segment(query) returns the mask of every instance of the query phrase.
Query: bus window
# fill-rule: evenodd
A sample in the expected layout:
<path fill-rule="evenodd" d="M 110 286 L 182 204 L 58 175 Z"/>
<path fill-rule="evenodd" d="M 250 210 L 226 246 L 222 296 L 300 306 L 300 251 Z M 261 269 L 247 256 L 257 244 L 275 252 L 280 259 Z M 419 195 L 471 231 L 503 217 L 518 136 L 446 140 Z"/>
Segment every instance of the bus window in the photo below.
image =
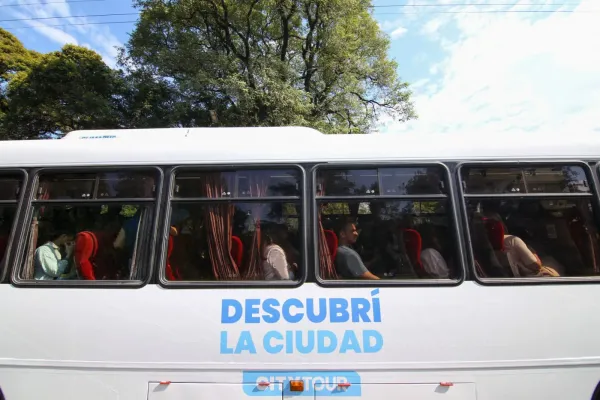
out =
<path fill-rule="evenodd" d="M 319 262 L 319 274 L 322 279 L 331 280 L 368 279 L 404 280 L 433 279 L 452 280 L 460 278 L 460 267 L 457 255 L 456 233 L 447 188 L 447 171 L 438 165 L 422 167 L 394 167 L 363 169 L 320 168 L 317 173 L 317 187 Z"/>
<path fill-rule="evenodd" d="M 600 269 L 600 251 L 595 203 L 586 170 L 583 166 L 570 165 L 498 167 L 491 166 L 463 167 L 461 173 L 477 276 L 484 278 L 542 278 L 598 276 Z"/>
<path fill-rule="evenodd" d="M 145 170 L 141 171 L 96 172 L 84 173 L 43 173 L 39 176 L 31 205 L 28 236 L 24 266 L 19 277 L 23 280 L 48 281 L 136 281 L 145 279 L 147 268 L 149 236 L 153 222 L 157 192 L 156 187 L 158 172 Z"/>
<path fill-rule="evenodd" d="M 20 177 L 16 176 L 5 175 L 0 177 L 0 267 L 2 267 L 8 246 L 8 242 L 16 214 L 18 201 L 20 193 L 22 180 Z"/>
<path fill-rule="evenodd" d="M 301 278 L 302 270 L 301 237 L 302 216 L 301 197 L 302 175 L 300 170 L 290 169 L 205 171 L 183 169 L 175 174 L 170 213 L 170 226 L 167 247 L 167 258 L 165 266 L 165 278 L 170 281 L 266 281 L 293 282 Z"/>

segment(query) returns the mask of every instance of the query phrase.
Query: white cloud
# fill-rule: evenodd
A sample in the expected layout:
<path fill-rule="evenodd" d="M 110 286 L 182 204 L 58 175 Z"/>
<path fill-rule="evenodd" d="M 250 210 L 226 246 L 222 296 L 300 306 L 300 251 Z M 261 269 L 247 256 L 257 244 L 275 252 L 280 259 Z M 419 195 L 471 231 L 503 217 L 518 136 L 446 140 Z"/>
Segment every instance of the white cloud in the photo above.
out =
<path fill-rule="evenodd" d="M 52 27 L 41 25 L 35 23 L 31 23 L 31 20 L 26 22 L 31 26 L 33 26 L 36 31 L 51 40 L 61 45 L 69 44 L 73 44 L 77 45 L 78 43 L 77 39 L 71 35 L 59 29 Z"/>
<path fill-rule="evenodd" d="M 404 35 L 407 31 L 407 29 L 401 26 L 393 30 L 390 35 L 392 39 L 396 39 Z"/>
<path fill-rule="evenodd" d="M 398 27 L 403 21 L 403 18 L 397 18 L 393 20 L 385 20 L 381 22 L 377 21 L 380 28 L 381 29 L 387 32 L 387 31 L 391 31 Z"/>
<path fill-rule="evenodd" d="M 70 43 L 77 44 L 77 39 L 71 35 L 67 33 L 62 30 L 52 27 L 48 26 L 48 24 L 42 23 L 36 20 L 27 20 L 23 22 L 31 27 L 36 31 L 50 40 L 59 44 L 62 45 Z M 31 14 L 26 13 L 16 10 L 11 14 L 17 19 L 24 19 L 31 18 Z M 36 14 L 36 16 L 41 17 L 45 17 L 48 15 L 44 13 L 45 14 Z"/>
<path fill-rule="evenodd" d="M 87 47 L 98 52 L 109 66 L 113 67 L 116 63 L 117 52 L 116 47 L 122 46 L 122 43 L 110 32 L 110 28 L 106 26 L 92 25 L 76 25 L 61 27 L 53 27 L 49 25 L 85 24 L 90 21 L 86 18 L 82 18 L 74 17 L 66 0 L 45 3 L 40 0 L 26 0 L 27 4 L 37 2 L 37 4 L 16 8 L 12 10 L 12 14 L 17 18 L 38 18 L 61 17 L 60 19 L 42 20 L 29 20 L 24 22 L 30 26 L 36 31 L 50 40 L 62 45 L 69 44 L 73 44 L 77 45 L 80 41 L 85 42 Z"/>
<path fill-rule="evenodd" d="M 600 13 L 584 11 L 596 9 L 590 0 L 576 7 L 573 13 L 551 13 L 544 16 L 520 13 L 474 14 L 454 14 L 451 18 L 444 15 L 422 24 L 422 33 L 440 45 L 439 50 L 446 52 L 443 61 L 432 65 L 429 70 L 430 84 L 413 87 L 415 104 L 419 120 L 403 124 L 386 121 L 383 131 L 394 132 L 417 129 L 445 132 L 479 128 L 484 136 L 487 130 L 540 129 L 562 130 L 566 134 L 573 129 L 588 130 L 599 128 L 598 111 L 600 107 L 600 52 L 593 50 L 600 48 Z M 441 31 L 453 33 L 452 37 L 441 35 Z M 513 9 L 527 9 L 516 5 Z"/>

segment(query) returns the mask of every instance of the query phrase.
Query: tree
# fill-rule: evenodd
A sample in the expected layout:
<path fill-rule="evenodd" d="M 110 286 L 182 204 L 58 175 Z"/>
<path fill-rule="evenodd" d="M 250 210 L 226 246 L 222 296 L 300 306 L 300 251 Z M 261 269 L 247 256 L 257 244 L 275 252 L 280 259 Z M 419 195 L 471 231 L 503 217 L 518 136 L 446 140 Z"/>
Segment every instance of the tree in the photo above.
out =
<path fill-rule="evenodd" d="M 16 73 L 29 70 L 40 59 L 41 55 L 37 52 L 26 49 L 20 41 L 13 35 L 9 32 L 1 28 L 0 29 L 0 85 L 4 86 Z"/>
<path fill-rule="evenodd" d="M 324 132 L 339 133 L 364 133 L 370 131 L 381 114 L 385 112 L 402 121 L 415 117 L 408 87 L 396 74 L 397 64 L 386 56 L 390 41 L 379 29 L 369 10 L 370 0 L 137 0 L 136 5 L 141 11 L 141 18 L 120 58 L 122 64 L 155 77 L 160 82 L 168 82 L 175 91 L 177 102 L 186 106 L 179 114 L 187 117 L 190 125 L 251 126 L 286 125 L 292 124 L 311 126 Z"/>
<path fill-rule="evenodd" d="M 11 133 L 9 138 L 37 138 L 63 134 L 72 130 L 83 129 L 117 128 L 122 125 L 122 115 L 120 111 L 123 101 L 124 82 L 119 73 L 108 67 L 97 53 L 82 47 L 71 45 L 65 45 L 62 50 L 42 55 L 38 61 L 29 66 L 28 71 L 15 74 L 8 83 L 6 116 L 4 123 L 6 131 Z"/>
<path fill-rule="evenodd" d="M 157 80 L 152 76 L 141 70 L 132 72 L 123 78 L 124 85 L 121 98 L 122 102 L 119 107 L 122 117 L 122 121 L 123 127 L 132 128 L 150 128 L 183 125 L 179 119 L 178 109 L 180 108 L 173 95 L 174 91 L 168 82 Z"/>
<path fill-rule="evenodd" d="M 5 125 L 6 116 L 8 111 L 8 105 L 7 88 L 10 81 L 16 74 L 27 71 L 40 59 L 40 54 L 26 49 L 20 41 L 13 35 L 0 27 L 0 138 L 8 135 Z"/>

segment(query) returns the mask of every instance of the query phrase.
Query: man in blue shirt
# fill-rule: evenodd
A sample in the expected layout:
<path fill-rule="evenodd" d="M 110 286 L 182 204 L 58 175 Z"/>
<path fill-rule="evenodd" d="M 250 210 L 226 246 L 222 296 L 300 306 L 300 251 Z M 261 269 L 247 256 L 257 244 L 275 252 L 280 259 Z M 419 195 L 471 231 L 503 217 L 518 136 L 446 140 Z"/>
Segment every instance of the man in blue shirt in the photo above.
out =
<path fill-rule="evenodd" d="M 378 280 L 380 278 L 370 272 L 363 262 L 359 254 L 353 249 L 350 246 L 356 243 L 358 236 L 358 232 L 354 223 L 345 219 L 341 221 L 337 230 L 339 245 L 335 262 L 338 273 L 345 279 L 361 279 Z"/>

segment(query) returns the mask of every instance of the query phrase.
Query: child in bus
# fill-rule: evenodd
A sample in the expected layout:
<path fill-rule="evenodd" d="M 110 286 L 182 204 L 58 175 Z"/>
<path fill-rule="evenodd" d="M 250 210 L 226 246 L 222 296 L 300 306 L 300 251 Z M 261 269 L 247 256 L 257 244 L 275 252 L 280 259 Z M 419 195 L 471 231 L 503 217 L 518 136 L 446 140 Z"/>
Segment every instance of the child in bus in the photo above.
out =
<path fill-rule="evenodd" d="M 336 231 L 338 236 L 339 244 L 338 250 L 335 262 L 337 271 L 342 278 L 351 279 L 361 278 L 360 279 L 376 280 L 381 279 L 372 273 L 363 262 L 360 256 L 351 246 L 356 243 L 358 236 L 358 232 L 354 223 L 343 218 L 338 224 Z M 377 256 L 369 264 L 373 263 L 378 259 Z"/>
<path fill-rule="evenodd" d="M 37 280 L 71 279 L 76 277 L 76 269 L 71 261 L 74 250 L 74 242 L 75 236 L 72 232 L 58 228 L 55 232 L 51 240 L 43 245 L 37 248 L 34 255 L 34 278 Z M 61 252 L 61 247 L 64 247 L 65 258 Z"/>

